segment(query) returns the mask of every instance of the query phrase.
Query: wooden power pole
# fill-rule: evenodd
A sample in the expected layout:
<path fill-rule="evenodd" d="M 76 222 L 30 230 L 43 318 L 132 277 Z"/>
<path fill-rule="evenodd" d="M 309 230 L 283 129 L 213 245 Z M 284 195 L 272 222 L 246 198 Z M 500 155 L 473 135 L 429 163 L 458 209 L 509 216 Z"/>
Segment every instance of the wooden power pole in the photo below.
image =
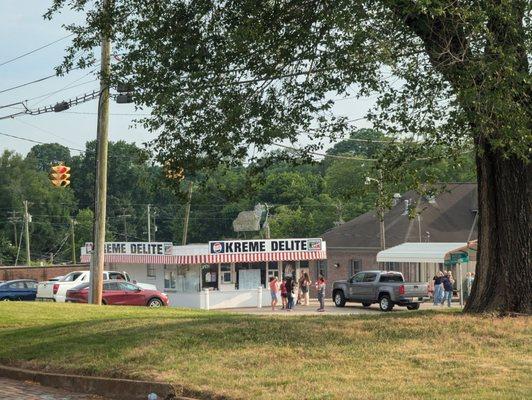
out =
<path fill-rule="evenodd" d="M 75 238 L 75 229 L 74 227 L 76 222 L 75 221 L 72 217 L 70 220 L 71 239 L 72 255 L 72 263 L 75 264 L 76 264 L 76 257 Z"/>
<path fill-rule="evenodd" d="M 95 260 L 90 276 L 91 299 L 91 303 L 100 305 L 102 299 L 104 260 L 104 250 L 106 230 L 106 213 L 107 179 L 108 139 L 109 109 L 109 86 L 110 64 L 110 48 L 111 46 L 109 33 L 110 27 L 108 27 L 101 32 L 101 60 L 100 83 L 100 93 L 98 105 L 97 148 L 97 177 L 95 215 L 96 219 L 95 230 L 95 240 L 94 242 L 95 250 L 92 256 Z M 111 0 L 104 0 L 102 5 L 104 12 L 109 12 Z"/>
<path fill-rule="evenodd" d="M 28 212 L 28 202 L 29 201 L 25 200 L 23 202 L 24 206 L 24 210 L 25 234 L 26 253 L 27 259 L 27 265 L 30 266 L 31 264 L 30 244 L 29 229 L 29 224 L 31 216 Z"/>
<path fill-rule="evenodd" d="M 185 212 L 183 231 L 182 245 L 186 245 L 187 241 L 188 228 L 189 222 L 191 204 L 192 192 L 193 185 L 192 181 L 189 181 L 188 187 L 187 198 L 187 202 Z"/>

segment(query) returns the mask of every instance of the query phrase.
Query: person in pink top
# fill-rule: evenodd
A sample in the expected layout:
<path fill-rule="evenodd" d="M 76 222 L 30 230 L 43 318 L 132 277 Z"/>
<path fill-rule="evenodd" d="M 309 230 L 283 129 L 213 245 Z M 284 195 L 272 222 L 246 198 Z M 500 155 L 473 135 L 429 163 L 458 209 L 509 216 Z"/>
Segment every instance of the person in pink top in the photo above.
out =
<path fill-rule="evenodd" d="M 271 295 L 271 306 L 273 311 L 275 311 L 275 308 L 277 304 L 278 298 L 279 287 L 278 282 L 276 277 L 271 277 L 269 282 L 269 286 Z"/>

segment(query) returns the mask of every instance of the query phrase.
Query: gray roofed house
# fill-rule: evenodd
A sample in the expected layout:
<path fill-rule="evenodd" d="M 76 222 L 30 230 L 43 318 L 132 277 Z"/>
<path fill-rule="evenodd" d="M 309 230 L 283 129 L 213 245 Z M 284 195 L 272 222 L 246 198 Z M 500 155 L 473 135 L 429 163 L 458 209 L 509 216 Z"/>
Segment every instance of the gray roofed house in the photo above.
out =
<path fill-rule="evenodd" d="M 396 199 L 396 203 L 385 215 L 385 235 L 386 249 L 407 242 L 466 242 L 477 238 L 477 226 L 476 222 L 477 208 L 477 185 L 473 183 L 452 183 L 446 185 L 444 191 L 433 198 L 420 197 L 418 193 L 411 191 L 402 194 L 400 198 Z M 373 269 L 377 267 L 376 256 L 380 250 L 379 221 L 374 211 L 370 211 L 337 227 L 331 229 L 322 235 L 327 244 L 327 262 L 317 263 L 316 267 L 310 269 L 313 279 L 321 269 L 330 282 L 341 279 L 346 279 L 361 270 Z M 407 202 L 420 211 L 419 217 L 409 218 L 405 211 Z"/>

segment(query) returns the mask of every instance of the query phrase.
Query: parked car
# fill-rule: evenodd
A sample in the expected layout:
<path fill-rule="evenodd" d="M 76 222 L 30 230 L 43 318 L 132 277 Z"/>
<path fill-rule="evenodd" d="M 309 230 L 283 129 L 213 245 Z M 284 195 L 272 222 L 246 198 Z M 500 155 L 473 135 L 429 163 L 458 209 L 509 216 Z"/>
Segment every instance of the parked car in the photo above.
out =
<path fill-rule="evenodd" d="M 28 301 L 34 301 L 36 297 L 37 289 L 37 281 L 28 279 L 21 279 L 17 280 L 13 280 L 0 283 L 0 300 L 5 301 L 21 300 Z"/>
<path fill-rule="evenodd" d="M 56 282 L 52 281 L 40 282 L 37 288 L 37 294 L 36 299 L 42 301 L 47 301 L 64 302 L 67 290 L 77 286 L 82 283 L 88 283 L 90 278 L 90 271 L 75 271 L 66 275 Z M 131 277 L 126 272 L 110 271 L 104 271 L 103 276 L 103 280 L 121 280 L 131 282 Z M 155 285 L 142 283 L 137 285 L 145 289 L 156 290 Z"/>
<path fill-rule="evenodd" d="M 406 308 L 410 310 L 417 310 L 422 302 L 429 300 L 428 283 L 422 283 L 404 282 L 404 278 L 402 274 L 398 272 L 388 271 L 364 271 L 358 273 L 348 280 L 339 281 L 333 282 L 333 301 L 337 307 L 344 307 L 347 302 L 355 302 L 362 303 L 363 307 L 368 307 L 374 303 L 378 303 L 381 311 L 391 311 L 395 305 L 408 307 Z"/>
<path fill-rule="evenodd" d="M 62 276 L 59 276 L 51 278 L 47 281 L 51 282 L 55 282 L 59 281 L 64 277 Z"/>
<path fill-rule="evenodd" d="M 110 280 L 103 283 L 103 288 L 102 303 L 106 305 L 120 305 L 143 306 L 154 307 L 169 306 L 168 298 L 166 294 L 156 290 L 152 290 L 144 289 L 134 284 L 120 280 Z M 66 302 L 83 303 L 88 303 L 89 287 L 89 283 L 84 283 L 66 291 Z"/>

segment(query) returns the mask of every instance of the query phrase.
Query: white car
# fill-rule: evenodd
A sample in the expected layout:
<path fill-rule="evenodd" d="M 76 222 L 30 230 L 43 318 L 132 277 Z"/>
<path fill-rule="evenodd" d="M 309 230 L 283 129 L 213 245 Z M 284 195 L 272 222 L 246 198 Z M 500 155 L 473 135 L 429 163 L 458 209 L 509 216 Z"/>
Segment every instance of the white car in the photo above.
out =
<path fill-rule="evenodd" d="M 90 276 L 90 271 L 74 271 L 64 276 L 58 281 L 52 281 L 40 282 L 37 287 L 36 301 L 46 301 L 65 302 L 67 289 L 68 290 L 82 283 L 89 282 Z M 110 271 L 104 271 L 103 276 L 103 280 L 122 280 L 134 283 L 138 286 L 144 289 L 157 290 L 156 286 L 151 284 L 139 283 L 131 280 L 130 276 L 126 272 Z"/>

